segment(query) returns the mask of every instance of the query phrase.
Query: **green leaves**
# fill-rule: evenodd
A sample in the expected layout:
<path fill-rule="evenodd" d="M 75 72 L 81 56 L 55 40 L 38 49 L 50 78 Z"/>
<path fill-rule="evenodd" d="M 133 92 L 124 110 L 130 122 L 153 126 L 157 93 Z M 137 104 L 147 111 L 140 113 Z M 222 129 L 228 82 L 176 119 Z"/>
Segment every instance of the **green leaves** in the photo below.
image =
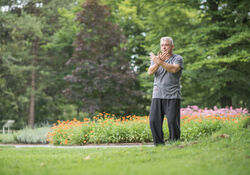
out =
<path fill-rule="evenodd" d="M 147 52 L 152 51 L 156 53 L 160 50 L 159 41 L 162 36 L 173 36 L 175 46 L 174 53 L 182 55 L 185 65 L 182 78 L 182 106 L 195 104 L 204 107 L 222 106 L 249 107 L 250 102 L 248 98 L 250 73 L 250 54 L 249 43 L 250 39 L 249 22 L 249 4 L 247 0 L 200 1 L 192 0 L 188 1 L 178 0 L 159 1 L 137 0 L 101 0 L 101 4 L 108 5 L 107 11 L 111 14 L 102 13 L 102 8 L 92 7 L 92 13 L 88 13 L 88 9 L 81 6 L 86 0 L 38 0 L 26 2 L 14 0 L 10 1 L 2 0 L 0 6 L 9 6 L 9 11 L 0 12 L 0 107 L 1 119 L 8 115 L 14 119 L 20 118 L 22 123 L 26 120 L 30 87 L 30 71 L 35 70 L 37 74 L 37 104 L 36 113 L 38 122 L 46 120 L 55 120 L 61 115 L 68 116 L 62 113 L 64 107 L 73 104 L 71 115 L 79 114 L 80 109 L 85 102 L 90 106 L 103 105 L 103 96 L 107 96 L 104 108 L 120 112 L 148 114 L 152 91 L 153 76 L 147 76 L 147 70 L 151 62 Z M 78 89 L 81 97 L 87 93 L 87 100 L 79 100 L 79 96 L 72 98 L 70 103 L 62 93 L 68 84 L 64 79 L 67 75 L 76 74 L 78 69 L 79 76 L 87 80 L 77 84 L 71 84 L 72 90 Z M 68 66 L 64 64 L 79 51 L 75 64 Z M 38 50 L 36 56 L 31 52 L 34 41 L 38 42 Z M 85 18 L 81 15 L 76 22 L 77 14 L 82 11 L 86 13 Z M 36 65 L 31 66 L 31 62 L 34 58 L 38 59 Z M 43 3 L 38 8 L 35 3 Z M 84 67 L 80 72 L 78 67 Z M 115 73 L 109 76 L 109 71 Z M 121 103 L 124 99 L 125 103 Z"/>

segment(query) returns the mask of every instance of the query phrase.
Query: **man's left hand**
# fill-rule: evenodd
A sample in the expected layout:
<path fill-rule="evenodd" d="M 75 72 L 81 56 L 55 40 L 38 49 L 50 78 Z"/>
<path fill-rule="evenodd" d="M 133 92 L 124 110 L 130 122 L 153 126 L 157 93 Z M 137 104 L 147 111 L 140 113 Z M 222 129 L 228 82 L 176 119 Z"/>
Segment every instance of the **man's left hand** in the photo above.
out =
<path fill-rule="evenodd" d="M 164 52 L 159 54 L 159 58 L 163 61 L 164 61 L 168 59 L 169 59 L 170 55 L 171 56 L 168 51 L 166 51 Z"/>

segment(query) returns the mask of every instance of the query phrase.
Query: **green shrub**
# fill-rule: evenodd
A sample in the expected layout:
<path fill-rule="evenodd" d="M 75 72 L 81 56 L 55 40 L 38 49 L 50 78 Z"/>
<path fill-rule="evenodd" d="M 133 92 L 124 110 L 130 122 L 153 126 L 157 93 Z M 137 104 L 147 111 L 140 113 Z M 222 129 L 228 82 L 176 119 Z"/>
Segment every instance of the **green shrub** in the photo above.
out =
<path fill-rule="evenodd" d="M 17 143 L 17 142 L 15 134 L 0 134 L 0 143 L 6 143 L 4 144 L 11 143 Z"/>
<path fill-rule="evenodd" d="M 30 128 L 26 128 L 17 132 L 16 137 L 18 143 L 36 144 L 44 144 L 48 143 L 46 137 L 51 128 L 47 127 L 43 127 L 41 128 L 32 129 Z"/>
<path fill-rule="evenodd" d="M 250 128 L 250 116 L 249 118 L 245 118 L 247 119 L 242 121 L 243 125 L 242 123 L 244 129 L 245 128 Z"/>
<path fill-rule="evenodd" d="M 200 123 L 196 121 L 192 121 L 187 124 L 182 126 L 181 138 L 186 141 L 197 139 L 197 138 L 206 136 L 211 135 L 215 132 L 219 130 L 226 125 L 225 123 L 218 121 L 204 120 L 204 121 Z"/>

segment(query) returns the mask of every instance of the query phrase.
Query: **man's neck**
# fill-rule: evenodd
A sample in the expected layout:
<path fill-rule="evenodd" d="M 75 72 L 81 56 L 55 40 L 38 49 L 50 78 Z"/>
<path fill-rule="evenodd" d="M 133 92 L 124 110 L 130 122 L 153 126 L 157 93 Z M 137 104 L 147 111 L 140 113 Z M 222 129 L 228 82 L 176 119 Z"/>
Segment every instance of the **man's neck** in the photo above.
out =
<path fill-rule="evenodd" d="M 173 53 L 172 53 L 168 55 L 164 61 L 165 61 L 172 57 L 173 55 Z"/>

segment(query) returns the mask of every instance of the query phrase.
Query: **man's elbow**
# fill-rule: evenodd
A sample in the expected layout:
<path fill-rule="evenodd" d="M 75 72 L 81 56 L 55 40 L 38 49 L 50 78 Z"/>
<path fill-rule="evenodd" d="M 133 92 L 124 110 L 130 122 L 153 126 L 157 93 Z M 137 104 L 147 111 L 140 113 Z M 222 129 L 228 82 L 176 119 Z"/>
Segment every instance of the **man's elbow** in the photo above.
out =
<path fill-rule="evenodd" d="M 179 67 L 175 67 L 171 69 L 171 70 L 172 73 L 176 73 L 181 70 L 180 69 Z"/>
<path fill-rule="evenodd" d="M 179 71 L 176 69 L 172 69 L 171 73 L 172 72 L 173 73 L 177 73 Z"/>

